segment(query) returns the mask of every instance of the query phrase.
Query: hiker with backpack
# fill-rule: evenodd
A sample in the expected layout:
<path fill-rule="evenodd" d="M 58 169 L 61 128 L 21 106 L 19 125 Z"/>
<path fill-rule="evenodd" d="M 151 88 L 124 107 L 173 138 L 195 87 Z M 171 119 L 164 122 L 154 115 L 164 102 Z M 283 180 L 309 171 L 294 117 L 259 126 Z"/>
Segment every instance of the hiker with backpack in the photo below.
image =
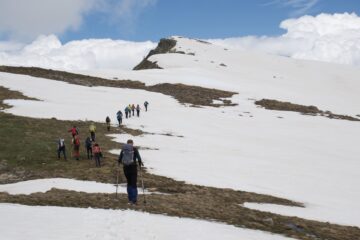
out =
<path fill-rule="evenodd" d="M 122 120 L 123 114 L 120 109 L 117 113 L 117 119 L 119 124 L 119 128 L 122 123 Z M 126 113 L 126 117 L 127 119 L 127 115 Z"/>
<path fill-rule="evenodd" d="M 140 117 L 140 107 L 138 103 L 136 107 L 137 117 Z"/>
<path fill-rule="evenodd" d="M 129 204 L 136 204 L 137 202 L 137 197 L 138 193 L 137 188 L 137 174 L 138 172 L 137 167 L 139 164 L 140 170 L 143 165 L 139 152 L 137 148 L 133 146 L 133 140 L 129 139 L 125 145 L 123 146 L 118 159 L 119 164 L 123 164 L 123 168 L 125 176 L 127 180 L 127 188 L 128 198 Z M 138 164 L 135 162 L 138 161 Z"/>
<path fill-rule="evenodd" d="M 98 143 L 95 143 L 92 150 L 94 154 L 95 162 L 96 167 L 101 167 L 101 160 L 102 154 L 101 149 Z"/>
<path fill-rule="evenodd" d="M 127 105 L 124 110 L 125 112 L 126 120 L 128 118 L 129 114 L 129 109 Z"/>
<path fill-rule="evenodd" d="M 60 159 L 61 152 L 62 152 L 65 160 L 67 160 L 66 155 L 65 144 L 65 140 L 63 138 L 59 138 L 58 143 L 58 150 L 57 148 L 58 157 L 59 161 Z"/>
<path fill-rule="evenodd" d="M 105 122 L 106 120 L 107 130 L 108 131 L 110 131 L 110 125 L 111 121 L 109 117 L 110 116 L 107 116 Z"/>
<path fill-rule="evenodd" d="M 131 107 L 132 115 L 133 117 L 135 113 L 135 105 L 133 103 Z"/>
<path fill-rule="evenodd" d="M 75 136 L 79 134 L 79 132 L 76 126 L 75 125 L 70 129 L 69 128 L 68 132 L 71 132 L 73 140 L 75 137 Z"/>
<path fill-rule="evenodd" d="M 148 101 L 146 101 L 145 100 L 144 105 L 146 112 L 149 104 Z"/>
<path fill-rule="evenodd" d="M 73 139 L 72 141 L 73 145 L 73 156 L 77 159 L 75 160 L 79 160 L 80 154 L 79 152 L 80 148 L 80 142 L 79 135 L 76 135 Z"/>
<path fill-rule="evenodd" d="M 92 122 L 89 127 L 89 131 L 91 136 L 92 141 L 95 141 L 95 134 L 96 128 L 94 124 Z"/>
<path fill-rule="evenodd" d="M 93 156 L 92 147 L 92 141 L 90 137 L 87 137 L 85 141 L 85 146 L 87 154 L 87 159 L 92 160 Z"/>

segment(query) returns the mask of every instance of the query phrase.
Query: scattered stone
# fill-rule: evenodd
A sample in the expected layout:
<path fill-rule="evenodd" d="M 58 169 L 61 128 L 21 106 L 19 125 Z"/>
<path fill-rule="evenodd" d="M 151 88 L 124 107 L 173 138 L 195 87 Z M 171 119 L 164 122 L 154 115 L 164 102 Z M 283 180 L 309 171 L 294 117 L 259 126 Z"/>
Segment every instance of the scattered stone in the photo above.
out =
<path fill-rule="evenodd" d="M 221 63 L 220 66 L 226 67 L 228 66 L 223 63 Z"/>
<path fill-rule="evenodd" d="M 263 221 L 265 223 L 272 226 L 274 225 L 274 222 L 272 218 L 264 218 Z"/>

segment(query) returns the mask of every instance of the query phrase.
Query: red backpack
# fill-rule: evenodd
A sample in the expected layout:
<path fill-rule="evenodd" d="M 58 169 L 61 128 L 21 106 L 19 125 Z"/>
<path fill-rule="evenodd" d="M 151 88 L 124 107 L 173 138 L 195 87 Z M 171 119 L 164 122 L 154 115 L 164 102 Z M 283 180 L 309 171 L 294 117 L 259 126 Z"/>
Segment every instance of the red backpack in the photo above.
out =
<path fill-rule="evenodd" d="M 75 145 L 79 146 L 80 145 L 80 141 L 79 138 L 75 138 L 74 142 L 74 146 Z"/>
<path fill-rule="evenodd" d="M 98 145 L 94 145 L 96 146 L 93 146 L 93 153 L 100 153 L 101 151 L 100 147 Z"/>

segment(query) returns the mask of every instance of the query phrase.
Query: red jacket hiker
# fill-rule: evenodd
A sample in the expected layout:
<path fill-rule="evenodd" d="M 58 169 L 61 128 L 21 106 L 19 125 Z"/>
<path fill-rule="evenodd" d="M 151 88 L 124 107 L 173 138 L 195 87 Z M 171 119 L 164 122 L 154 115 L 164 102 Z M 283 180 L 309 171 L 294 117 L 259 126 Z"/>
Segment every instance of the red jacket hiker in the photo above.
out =
<path fill-rule="evenodd" d="M 96 142 L 92 148 L 93 153 L 94 155 L 96 167 L 101 167 L 100 157 L 102 157 L 101 149 L 99 145 Z"/>
<path fill-rule="evenodd" d="M 75 126 L 69 130 L 68 131 L 68 132 L 72 132 L 71 133 L 74 138 L 78 133 L 78 131 L 76 127 Z"/>

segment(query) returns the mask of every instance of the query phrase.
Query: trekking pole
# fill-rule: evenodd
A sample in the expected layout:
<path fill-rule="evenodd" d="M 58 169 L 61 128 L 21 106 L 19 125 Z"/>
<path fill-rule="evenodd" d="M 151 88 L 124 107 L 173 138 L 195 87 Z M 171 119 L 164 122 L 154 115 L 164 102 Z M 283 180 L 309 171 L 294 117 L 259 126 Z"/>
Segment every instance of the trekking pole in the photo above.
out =
<path fill-rule="evenodd" d="M 142 186 L 143 191 L 144 203 L 146 206 L 146 199 L 145 192 L 144 183 L 142 175 L 142 169 L 140 165 L 140 175 Z"/>
<path fill-rule="evenodd" d="M 119 171 L 119 166 L 117 167 L 117 171 L 116 186 L 116 198 L 118 198 L 118 191 L 119 179 L 119 175 L 120 169 Z"/>

